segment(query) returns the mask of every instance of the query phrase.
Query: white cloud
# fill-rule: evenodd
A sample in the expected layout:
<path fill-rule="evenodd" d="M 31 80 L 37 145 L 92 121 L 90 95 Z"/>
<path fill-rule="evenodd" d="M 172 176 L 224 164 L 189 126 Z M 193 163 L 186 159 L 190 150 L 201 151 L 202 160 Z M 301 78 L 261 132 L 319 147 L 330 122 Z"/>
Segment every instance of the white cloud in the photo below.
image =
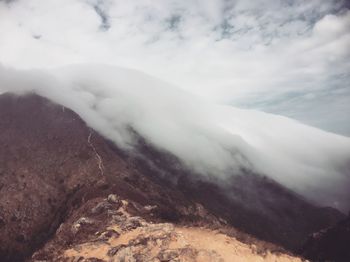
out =
<path fill-rule="evenodd" d="M 274 1 L 270 0 L 250 1 L 149 0 L 135 1 L 109 0 L 19 0 L 15 1 L 0 1 L 0 64 L 24 69 L 41 68 L 50 68 L 76 63 L 97 63 L 117 65 L 137 69 L 158 77 L 210 101 L 247 107 L 285 115 L 322 128 L 350 135 L 350 102 L 350 12 L 346 6 L 346 1 L 299 0 L 295 1 Z M 329 170 L 326 158 L 331 155 L 342 159 L 347 152 L 341 144 L 348 145 L 348 140 L 318 131 L 287 121 L 271 120 L 273 125 L 282 123 L 289 127 L 278 131 L 277 127 L 264 131 L 259 119 L 270 121 L 270 116 L 260 113 L 248 113 L 234 109 L 221 113 L 228 119 L 222 120 L 227 131 L 214 131 L 212 122 L 206 123 L 203 112 L 211 113 L 206 104 L 201 110 L 193 108 L 187 95 L 169 99 L 161 84 L 156 91 L 146 92 L 141 86 L 127 90 L 113 90 L 109 79 L 122 80 L 108 76 L 90 80 L 85 87 L 74 91 L 79 93 L 79 97 L 63 97 L 59 89 L 42 89 L 43 94 L 72 106 L 87 120 L 91 116 L 93 126 L 115 141 L 125 141 L 125 136 L 118 125 L 112 128 L 106 119 L 114 119 L 116 113 L 121 124 L 132 120 L 137 129 L 156 143 L 181 156 L 193 150 L 204 153 L 191 161 L 211 159 L 208 163 L 217 168 L 230 159 L 222 146 L 227 140 L 221 138 L 228 136 L 232 144 L 248 154 L 253 150 L 258 155 L 263 149 L 268 151 L 267 166 L 258 166 L 265 172 L 276 175 L 284 165 L 291 172 L 301 171 L 300 183 L 291 175 L 282 181 L 288 185 L 299 184 L 309 185 L 308 176 L 303 181 L 304 171 L 324 177 Z M 122 92 L 129 104 L 142 102 L 134 112 L 120 101 L 114 102 L 115 92 Z M 173 103 L 184 103 L 184 110 L 191 112 L 189 120 L 183 119 L 172 108 Z M 90 107 L 95 102 L 95 92 L 106 92 L 112 96 L 99 102 L 95 113 Z M 165 129 L 176 138 L 171 144 L 163 133 L 154 131 Z M 188 136 L 185 126 L 192 130 L 205 129 L 205 136 L 194 133 Z M 341 173 L 335 173 L 334 184 L 349 185 L 342 182 Z M 99 90 L 90 84 L 100 80 L 107 89 Z M 277 143 L 270 148 L 265 144 L 259 149 L 262 137 L 266 142 Z M 160 113 L 164 107 L 171 116 L 171 122 Z M 156 104 L 150 103 L 153 94 L 161 92 Z M 290 132 L 283 133 L 289 128 L 296 129 L 300 141 Z M 248 134 L 250 129 L 261 130 L 247 138 L 242 130 Z M 69 87 L 67 91 L 71 95 L 71 81 L 69 77 L 66 83 L 61 85 Z M 133 86 L 140 80 L 137 76 L 134 82 L 124 84 Z M 280 158 L 279 165 L 272 163 L 274 157 Z M 212 153 L 199 146 L 215 148 Z M 311 161 L 304 166 L 301 156 Z M 43 75 L 32 77 L 31 73 L 27 76 L 33 81 Z M 229 121 L 233 115 L 241 122 Z M 309 138 L 315 135 L 316 139 L 309 145 Z M 151 109 L 143 116 L 143 107 Z M 246 114 L 250 121 L 246 122 L 241 116 Z M 252 150 L 249 142 L 255 136 Z M 233 125 L 237 125 L 242 128 L 236 131 Z M 319 186 L 323 188 L 327 176 Z M 220 113 L 215 113 L 212 118 L 217 118 Z M 284 140 L 294 141 L 285 145 Z M 240 136 L 230 137 L 232 132 Z M 80 83 L 88 80 L 78 78 Z M 199 118 L 194 124 L 190 121 Z M 159 98 L 164 96 L 164 103 Z M 309 146 L 304 147 L 301 142 Z"/>
<path fill-rule="evenodd" d="M 174 154 L 188 166 L 203 175 L 212 175 L 222 179 L 234 174 L 239 174 L 241 168 L 252 169 L 259 173 L 268 175 L 286 186 L 323 205 L 331 205 L 344 209 L 349 208 L 349 189 L 350 138 L 340 136 L 309 127 L 287 118 L 255 111 L 239 109 L 228 106 L 222 106 L 207 102 L 182 90 L 136 71 L 106 66 L 70 66 L 58 70 L 44 71 L 40 70 L 20 71 L 0 67 L 0 93 L 7 91 L 19 93 L 34 91 L 74 110 L 92 127 L 122 147 L 133 148 L 133 139 L 127 129 L 131 127 L 158 148 L 165 150 Z"/>

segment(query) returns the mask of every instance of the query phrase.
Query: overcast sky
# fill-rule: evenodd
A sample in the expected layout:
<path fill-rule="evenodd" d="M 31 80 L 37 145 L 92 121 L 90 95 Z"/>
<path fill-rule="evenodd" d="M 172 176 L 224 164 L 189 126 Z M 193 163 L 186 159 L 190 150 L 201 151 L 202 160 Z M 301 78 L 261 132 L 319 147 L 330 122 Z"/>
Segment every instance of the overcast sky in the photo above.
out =
<path fill-rule="evenodd" d="M 140 1 L 110 0 L 26 0 L 0 1 L 0 63 L 18 68 L 53 67 L 69 64 L 91 62 L 117 65 L 141 70 L 215 102 L 256 109 L 287 116 L 327 130 L 350 136 L 350 6 L 345 1 L 305 0 L 264 1 L 194 0 L 144 0 Z"/>

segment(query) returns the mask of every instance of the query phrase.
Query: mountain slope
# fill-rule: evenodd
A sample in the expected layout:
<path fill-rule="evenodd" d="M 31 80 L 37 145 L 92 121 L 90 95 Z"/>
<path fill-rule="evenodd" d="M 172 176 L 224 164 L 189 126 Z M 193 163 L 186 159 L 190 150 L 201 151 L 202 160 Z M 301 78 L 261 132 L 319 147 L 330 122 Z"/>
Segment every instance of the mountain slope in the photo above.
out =
<path fill-rule="evenodd" d="M 31 255 L 36 249 L 39 255 L 44 257 L 51 253 L 60 256 L 67 247 L 87 242 L 96 232 L 94 227 L 81 237 L 70 234 L 59 234 L 66 227 L 70 229 L 87 211 L 83 208 L 94 208 L 87 203 L 105 198 L 110 194 L 115 194 L 120 198 L 141 206 L 157 206 L 151 213 L 144 212 L 142 208 L 134 208 L 133 215 L 141 216 L 149 222 L 158 223 L 169 222 L 181 226 L 202 226 L 219 229 L 249 243 L 262 243 L 232 227 L 293 250 L 297 249 L 310 233 L 336 223 L 343 215 L 335 210 L 315 207 L 299 196 L 270 179 L 245 171 L 245 175 L 234 176 L 224 186 L 218 181 L 197 176 L 193 171 L 189 170 L 174 156 L 155 147 L 132 130 L 129 131 L 138 141 L 138 146 L 132 151 L 122 150 L 87 126 L 75 112 L 34 94 L 19 96 L 7 94 L 0 96 L 0 243 L 0 255 L 4 261 L 19 261 Z M 107 225 L 108 210 L 104 213 L 98 214 L 101 228 Z M 52 241 L 55 252 L 51 252 L 50 241 Z M 44 243 L 48 245 L 38 251 Z"/>
<path fill-rule="evenodd" d="M 40 97 L 33 95 L 22 97 L 17 97 L 10 95 L 2 95 L 0 104 L 1 152 L 0 150 L 1 172 L 0 180 L 1 190 L 0 200 L 1 220 L 1 257 L 9 257 L 27 255 L 53 233 L 64 217 L 70 206 L 75 207 L 88 195 L 97 195 L 113 186 L 117 185 L 115 191 L 120 195 L 144 203 L 150 199 L 162 200 L 168 207 L 168 203 L 160 194 L 170 195 L 165 190 L 139 174 L 135 168 L 129 167 L 127 163 L 111 150 L 105 140 L 88 128 L 82 120 L 70 110 L 55 105 Z M 138 178 L 142 187 L 134 187 L 124 180 Z M 95 149 L 103 160 L 103 175 L 100 169 L 99 162 Z M 189 205 L 188 201 L 180 199 L 184 206 Z"/>
<path fill-rule="evenodd" d="M 349 216 L 332 227 L 326 228 L 320 231 L 315 233 L 310 236 L 305 244 L 302 249 L 302 254 L 309 259 L 320 261 L 336 261 L 343 262 L 350 261 L 350 252 L 349 248 L 350 238 L 350 213 Z"/>

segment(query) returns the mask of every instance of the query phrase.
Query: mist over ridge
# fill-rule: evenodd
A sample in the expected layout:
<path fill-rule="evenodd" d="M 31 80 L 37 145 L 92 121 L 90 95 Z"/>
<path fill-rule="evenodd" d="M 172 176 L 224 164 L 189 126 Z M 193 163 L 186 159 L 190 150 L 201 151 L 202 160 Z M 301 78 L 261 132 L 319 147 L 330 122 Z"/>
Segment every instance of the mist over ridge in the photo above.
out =
<path fill-rule="evenodd" d="M 188 167 L 205 176 L 214 176 L 224 180 L 234 174 L 239 174 L 242 168 L 266 175 L 321 205 L 329 205 L 345 211 L 349 208 L 350 164 L 350 138 L 326 132 L 284 117 L 251 110 L 244 110 L 229 106 L 223 106 L 205 101 L 176 87 L 137 71 L 106 65 L 73 65 L 51 70 L 22 70 L 0 67 L 0 93 L 11 92 L 19 94 L 34 92 L 75 111 L 93 128 L 125 150 L 132 150 L 134 142 L 129 130 L 133 129 L 156 147 L 174 154 Z"/>

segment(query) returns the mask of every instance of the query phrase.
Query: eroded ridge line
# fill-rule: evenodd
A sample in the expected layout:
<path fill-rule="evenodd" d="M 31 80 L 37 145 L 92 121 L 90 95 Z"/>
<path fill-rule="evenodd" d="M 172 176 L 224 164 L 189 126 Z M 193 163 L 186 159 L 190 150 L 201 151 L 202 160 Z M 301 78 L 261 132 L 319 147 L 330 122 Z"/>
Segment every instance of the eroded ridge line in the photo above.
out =
<path fill-rule="evenodd" d="M 104 169 L 103 160 L 99 153 L 97 151 L 94 145 L 93 144 L 91 138 L 92 140 L 92 132 L 90 132 L 88 138 L 87 142 L 88 142 L 89 145 L 93 150 L 95 154 L 96 160 L 97 158 L 98 167 L 100 171 L 100 173 L 103 177 L 104 173 Z"/>

